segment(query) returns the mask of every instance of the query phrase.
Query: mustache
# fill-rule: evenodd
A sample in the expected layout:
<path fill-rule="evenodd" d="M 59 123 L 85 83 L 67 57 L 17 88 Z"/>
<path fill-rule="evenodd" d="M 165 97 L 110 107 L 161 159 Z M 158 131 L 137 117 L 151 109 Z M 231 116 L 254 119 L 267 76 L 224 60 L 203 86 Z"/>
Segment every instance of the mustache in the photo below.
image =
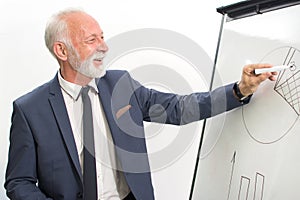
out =
<path fill-rule="evenodd" d="M 90 59 L 95 60 L 103 60 L 106 55 L 105 53 L 101 52 L 96 52 L 90 56 Z"/>

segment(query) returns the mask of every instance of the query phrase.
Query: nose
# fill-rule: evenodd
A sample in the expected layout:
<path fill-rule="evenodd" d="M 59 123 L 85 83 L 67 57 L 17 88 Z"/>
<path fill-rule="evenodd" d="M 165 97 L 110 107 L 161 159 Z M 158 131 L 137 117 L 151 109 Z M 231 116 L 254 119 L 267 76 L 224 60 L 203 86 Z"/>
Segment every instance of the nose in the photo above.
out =
<path fill-rule="evenodd" d="M 108 47 L 103 39 L 101 39 L 98 46 L 97 51 L 99 51 L 104 52 L 104 53 L 108 51 Z"/>

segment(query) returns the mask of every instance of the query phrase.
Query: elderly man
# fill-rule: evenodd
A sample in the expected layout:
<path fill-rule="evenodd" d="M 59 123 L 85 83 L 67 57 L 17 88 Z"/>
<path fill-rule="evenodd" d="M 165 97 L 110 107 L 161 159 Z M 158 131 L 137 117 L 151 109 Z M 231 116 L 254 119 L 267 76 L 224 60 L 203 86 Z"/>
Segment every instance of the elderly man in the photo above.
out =
<path fill-rule="evenodd" d="M 104 41 L 103 32 L 95 19 L 83 11 L 77 10 L 67 10 L 58 13 L 50 20 L 46 28 L 45 35 L 46 44 L 49 50 L 57 60 L 60 67 L 54 79 L 19 98 L 14 103 L 10 139 L 9 159 L 7 167 L 5 187 L 9 198 L 16 200 L 33 200 L 38 199 L 73 200 L 77 199 L 94 200 L 99 199 L 104 200 L 131 199 L 153 200 L 154 196 L 143 126 L 143 121 L 150 121 L 180 125 L 210 117 L 235 108 L 249 102 L 250 96 L 257 88 L 261 82 L 267 79 L 274 80 L 275 73 L 264 73 L 256 76 L 252 71 L 256 68 L 272 67 L 267 64 L 248 65 L 244 67 L 240 84 L 235 83 L 218 88 L 211 92 L 195 93 L 183 96 L 147 89 L 131 78 L 127 71 L 107 70 L 101 65 L 108 48 Z"/>

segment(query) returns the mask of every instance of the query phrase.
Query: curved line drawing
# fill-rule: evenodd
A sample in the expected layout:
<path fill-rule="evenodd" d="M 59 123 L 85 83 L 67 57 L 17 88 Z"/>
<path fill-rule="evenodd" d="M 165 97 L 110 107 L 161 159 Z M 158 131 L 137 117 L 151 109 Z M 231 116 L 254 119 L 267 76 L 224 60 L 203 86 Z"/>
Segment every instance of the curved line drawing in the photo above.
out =
<path fill-rule="evenodd" d="M 283 138 L 290 132 L 297 122 L 299 118 L 298 116 L 297 118 L 287 131 L 286 131 L 279 137 L 278 138 L 268 142 L 265 142 L 258 139 L 253 135 L 248 127 L 244 117 L 244 109 L 242 109 L 243 121 L 245 128 L 251 138 L 258 143 L 263 144 L 270 144 L 275 143 L 279 141 Z"/>
<path fill-rule="evenodd" d="M 280 127 L 276 132 L 281 135 L 275 135 L 270 139 L 261 139 L 262 135 L 258 136 L 256 132 L 262 131 L 255 127 L 256 124 L 263 123 L 262 119 L 257 119 L 260 120 L 255 122 L 256 118 L 247 122 L 247 114 L 245 106 L 242 107 L 242 120 L 246 130 L 251 138 L 255 141 L 261 144 L 269 144 L 277 142 L 287 135 L 293 128 L 297 122 L 300 116 L 300 51 L 294 47 L 288 46 L 283 46 L 275 49 L 264 56 L 261 62 L 265 62 L 266 59 L 268 63 L 272 63 L 272 59 L 277 60 L 276 64 L 281 65 L 288 65 L 291 67 L 284 70 L 279 73 L 273 89 L 275 93 L 279 95 L 277 99 L 282 99 L 288 104 L 284 107 L 290 108 L 295 114 L 296 118 L 290 121 L 284 128 Z M 278 109 L 283 109 L 281 105 Z M 250 106 L 255 106 L 254 104 Z M 275 106 L 274 110 L 277 108 Z M 276 113 L 273 114 L 276 115 Z"/>

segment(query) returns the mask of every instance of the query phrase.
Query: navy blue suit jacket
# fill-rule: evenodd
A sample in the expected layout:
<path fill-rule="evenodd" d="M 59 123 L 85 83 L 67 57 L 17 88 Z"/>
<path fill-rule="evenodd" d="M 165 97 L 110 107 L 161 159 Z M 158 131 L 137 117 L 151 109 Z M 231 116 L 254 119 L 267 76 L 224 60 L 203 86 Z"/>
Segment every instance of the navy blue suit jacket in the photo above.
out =
<path fill-rule="evenodd" d="M 5 187 L 10 198 L 16 200 L 40 200 L 44 199 L 69 200 L 82 199 L 84 195 L 82 181 L 82 175 L 75 143 L 68 115 L 57 76 L 54 79 L 16 100 L 13 104 L 12 124 L 10 134 L 9 162 L 7 166 Z M 207 118 L 242 105 L 233 95 L 232 84 L 217 89 L 209 93 L 196 93 L 182 96 L 168 93 L 164 93 L 143 87 L 137 81 L 133 80 L 126 71 L 113 71 L 107 71 L 105 76 L 98 80 L 99 94 L 116 148 L 116 153 L 127 182 L 130 189 L 138 200 L 153 200 L 154 196 L 144 134 L 143 121 L 150 121 L 180 125 Z"/>

